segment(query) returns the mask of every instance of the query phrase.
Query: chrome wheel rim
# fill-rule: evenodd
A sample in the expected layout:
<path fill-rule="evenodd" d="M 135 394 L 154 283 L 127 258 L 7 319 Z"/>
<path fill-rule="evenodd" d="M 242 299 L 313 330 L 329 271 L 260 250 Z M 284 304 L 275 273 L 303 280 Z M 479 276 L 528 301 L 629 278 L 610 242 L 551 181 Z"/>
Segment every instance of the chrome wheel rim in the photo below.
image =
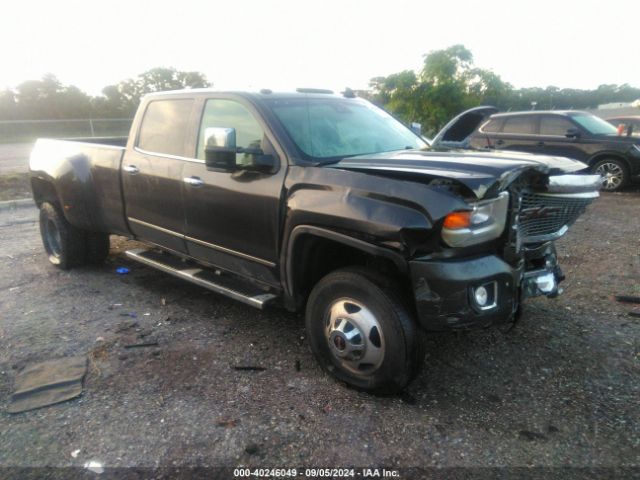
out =
<path fill-rule="evenodd" d="M 325 321 L 325 336 L 330 351 L 333 357 L 342 368 L 358 375 L 369 375 L 375 372 L 380 366 L 384 358 L 385 349 L 381 326 L 375 315 L 361 303 L 351 298 L 341 298 L 332 303 L 328 309 Z"/>
<path fill-rule="evenodd" d="M 58 258 L 61 254 L 61 246 L 62 242 L 60 232 L 55 223 L 51 220 L 47 220 L 45 227 L 45 237 L 48 249 L 50 254 Z"/>
<path fill-rule="evenodd" d="M 596 169 L 596 173 L 600 174 L 602 177 L 602 184 L 604 190 L 613 190 L 621 186 L 624 177 L 624 173 L 622 167 L 616 163 L 611 162 L 607 162 L 602 164 Z"/>

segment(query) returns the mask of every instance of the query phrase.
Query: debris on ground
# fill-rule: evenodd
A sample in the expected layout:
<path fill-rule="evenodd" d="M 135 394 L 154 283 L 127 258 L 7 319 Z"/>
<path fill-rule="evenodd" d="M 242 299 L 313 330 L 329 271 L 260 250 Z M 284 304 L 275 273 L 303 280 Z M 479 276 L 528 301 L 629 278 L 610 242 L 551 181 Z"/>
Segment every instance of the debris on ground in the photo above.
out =
<path fill-rule="evenodd" d="M 154 346 L 158 346 L 158 342 L 156 341 L 152 341 L 148 342 L 131 344 L 124 345 L 124 348 L 128 349 L 135 348 L 149 347 Z"/>
<path fill-rule="evenodd" d="M 640 308 L 636 308 L 628 312 L 629 315 L 633 317 L 640 317 Z"/>
<path fill-rule="evenodd" d="M 216 421 L 216 426 L 220 427 L 229 428 L 237 426 L 240 421 L 241 420 L 235 419 L 224 418 Z"/>
<path fill-rule="evenodd" d="M 116 273 L 120 275 L 125 275 L 129 273 L 130 271 L 130 269 L 126 267 L 119 267 L 117 268 L 116 269 Z"/>
<path fill-rule="evenodd" d="M 301 370 L 301 363 L 299 359 L 295 361 L 295 370 L 298 372 L 302 371 Z"/>
<path fill-rule="evenodd" d="M 519 433 L 520 438 L 529 441 L 543 440 L 547 440 L 546 436 L 540 433 L 532 431 L 526 430 L 521 430 Z"/>
<path fill-rule="evenodd" d="M 100 361 L 106 360 L 110 353 L 110 349 L 118 342 L 118 338 L 110 338 L 98 343 L 93 349 L 92 349 L 87 353 L 89 371 L 93 374 L 97 376 L 101 376 Z"/>
<path fill-rule="evenodd" d="M 104 472 L 104 468 L 102 463 L 98 461 L 92 460 L 90 461 L 89 461 L 84 464 L 84 468 L 85 468 L 90 471 L 97 474 L 101 474 Z"/>
<path fill-rule="evenodd" d="M 267 369 L 266 368 L 258 366 L 234 366 L 233 369 L 239 371 L 264 371 Z"/>
<path fill-rule="evenodd" d="M 137 318 L 137 314 L 134 312 L 129 312 L 125 313 L 120 313 L 119 315 L 123 317 L 126 317 Z"/>
<path fill-rule="evenodd" d="M 15 390 L 11 397 L 7 412 L 12 413 L 19 413 L 51 405 L 72 399 L 82 394 L 82 381 L 87 371 L 87 359 L 83 355 L 52 360 L 27 366 L 15 378 Z"/>
<path fill-rule="evenodd" d="M 617 295 L 613 297 L 617 300 L 617 301 L 625 303 L 640 303 L 640 297 L 638 296 L 624 295 Z"/>
<path fill-rule="evenodd" d="M 73 458 L 77 458 L 81 450 L 82 449 L 77 449 L 71 452 L 71 457 Z"/>
<path fill-rule="evenodd" d="M 139 325 L 137 321 L 124 321 L 116 326 L 115 332 L 118 333 L 124 332 L 133 328 L 138 327 L 138 324 Z"/>

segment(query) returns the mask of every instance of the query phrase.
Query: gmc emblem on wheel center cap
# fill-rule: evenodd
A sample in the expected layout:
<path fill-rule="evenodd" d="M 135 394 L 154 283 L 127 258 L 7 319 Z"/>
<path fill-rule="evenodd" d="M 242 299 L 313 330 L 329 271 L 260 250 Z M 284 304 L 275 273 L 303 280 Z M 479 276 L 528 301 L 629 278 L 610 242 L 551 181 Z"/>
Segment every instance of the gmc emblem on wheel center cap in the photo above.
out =
<path fill-rule="evenodd" d="M 520 212 L 520 220 L 526 220 L 536 218 L 545 218 L 557 213 L 561 211 L 561 207 L 541 206 L 539 207 L 535 207 L 524 209 Z"/>
<path fill-rule="evenodd" d="M 335 347 L 340 351 L 343 351 L 346 347 L 346 343 L 345 339 L 341 336 L 337 334 L 334 338 L 334 343 Z"/>

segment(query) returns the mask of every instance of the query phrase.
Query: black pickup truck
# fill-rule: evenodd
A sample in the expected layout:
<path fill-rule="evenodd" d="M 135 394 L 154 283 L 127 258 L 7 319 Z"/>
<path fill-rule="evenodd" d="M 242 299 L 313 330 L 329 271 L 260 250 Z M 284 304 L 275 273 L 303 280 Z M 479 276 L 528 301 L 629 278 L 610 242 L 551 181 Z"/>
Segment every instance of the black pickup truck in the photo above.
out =
<path fill-rule="evenodd" d="M 511 322 L 518 316 L 520 303 L 529 296 L 557 296 L 563 275 L 557 263 L 554 243 L 598 195 L 600 176 L 577 174 L 587 168 L 583 163 L 569 159 L 517 153 L 430 149 L 423 139 L 382 110 L 346 91 L 344 95 L 301 89 L 293 93 L 185 91 L 152 94 L 143 98 L 128 138 L 110 139 L 107 144 L 40 139 L 30 158 L 31 185 L 40 213 L 41 236 L 50 261 L 63 269 L 104 260 L 109 251 L 109 234 L 123 235 L 146 243 L 149 248 L 127 251 L 129 258 L 259 308 L 275 303 L 292 311 L 306 310 L 306 327 L 311 348 L 324 370 L 359 389 L 395 392 L 408 384 L 424 361 L 424 333 Z"/>

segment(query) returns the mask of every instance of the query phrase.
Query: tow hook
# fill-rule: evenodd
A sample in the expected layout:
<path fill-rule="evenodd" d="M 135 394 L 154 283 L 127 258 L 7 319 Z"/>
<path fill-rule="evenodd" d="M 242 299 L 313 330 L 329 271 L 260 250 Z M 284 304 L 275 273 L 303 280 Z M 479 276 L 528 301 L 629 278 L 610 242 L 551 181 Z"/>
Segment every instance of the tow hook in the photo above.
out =
<path fill-rule="evenodd" d="M 525 272 L 522 282 L 522 292 L 523 298 L 527 298 L 543 295 L 553 299 L 563 292 L 559 284 L 565 277 L 559 266 L 556 265 L 549 269 L 543 269 Z"/>

